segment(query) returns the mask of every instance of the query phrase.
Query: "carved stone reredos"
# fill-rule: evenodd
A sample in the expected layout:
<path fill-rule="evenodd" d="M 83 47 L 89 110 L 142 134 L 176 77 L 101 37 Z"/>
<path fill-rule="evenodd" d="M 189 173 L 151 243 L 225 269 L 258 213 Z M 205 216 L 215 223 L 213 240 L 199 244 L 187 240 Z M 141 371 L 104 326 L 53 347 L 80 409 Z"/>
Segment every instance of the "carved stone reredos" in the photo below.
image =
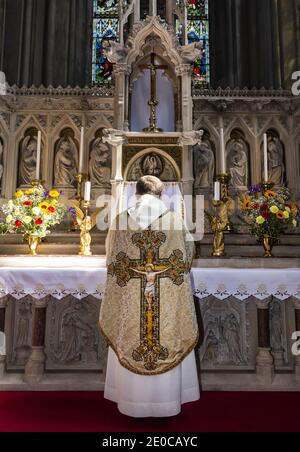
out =
<path fill-rule="evenodd" d="M 182 47 L 179 42 L 173 29 L 166 24 L 157 16 L 147 16 L 147 18 L 133 26 L 133 30 L 126 42 L 122 52 L 120 45 L 112 45 L 109 57 L 111 61 L 115 61 L 119 64 L 124 64 L 131 68 L 134 63 L 144 55 L 145 45 L 150 36 L 152 40 L 157 42 L 162 50 L 159 53 L 163 58 L 168 60 L 174 67 L 193 62 L 199 53 L 196 43 Z"/>

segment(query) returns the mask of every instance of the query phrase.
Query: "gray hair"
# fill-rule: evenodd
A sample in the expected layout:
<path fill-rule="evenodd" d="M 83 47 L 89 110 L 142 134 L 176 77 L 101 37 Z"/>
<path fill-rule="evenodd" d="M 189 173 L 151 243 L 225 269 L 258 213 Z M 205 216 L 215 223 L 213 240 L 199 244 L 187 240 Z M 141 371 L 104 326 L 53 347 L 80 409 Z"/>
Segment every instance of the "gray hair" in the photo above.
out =
<path fill-rule="evenodd" d="M 154 176 L 153 176 L 147 175 L 149 176 L 144 176 L 139 179 L 136 186 L 136 195 L 152 194 L 153 195 L 157 196 L 161 196 L 163 188 L 163 184 L 160 179 Z"/>

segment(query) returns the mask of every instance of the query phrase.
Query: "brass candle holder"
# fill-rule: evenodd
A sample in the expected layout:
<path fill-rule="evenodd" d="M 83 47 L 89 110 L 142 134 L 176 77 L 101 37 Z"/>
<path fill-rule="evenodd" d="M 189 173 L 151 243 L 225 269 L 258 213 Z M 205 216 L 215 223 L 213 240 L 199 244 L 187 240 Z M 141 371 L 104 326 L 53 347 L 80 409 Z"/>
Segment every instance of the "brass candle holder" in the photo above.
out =
<path fill-rule="evenodd" d="M 30 182 L 30 183 L 32 187 L 36 187 L 42 185 L 43 185 L 44 182 L 40 180 L 35 179 Z"/>
<path fill-rule="evenodd" d="M 84 256 L 92 256 L 91 245 L 92 240 L 91 237 L 91 233 L 92 229 L 96 226 L 97 216 L 101 209 L 97 209 L 91 216 L 89 212 L 91 204 L 90 201 L 85 200 L 80 203 L 73 202 L 71 206 L 75 209 L 76 215 L 76 221 L 78 225 L 80 232 L 80 238 L 79 255 Z"/>
<path fill-rule="evenodd" d="M 77 184 L 77 190 L 76 194 L 75 199 L 81 203 L 83 200 L 82 191 L 83 193 L 83 185 L 84 183 L 87 179 L 87 175 L 83 173 L 77 173 L 75 176 L 75 177 Z"/>

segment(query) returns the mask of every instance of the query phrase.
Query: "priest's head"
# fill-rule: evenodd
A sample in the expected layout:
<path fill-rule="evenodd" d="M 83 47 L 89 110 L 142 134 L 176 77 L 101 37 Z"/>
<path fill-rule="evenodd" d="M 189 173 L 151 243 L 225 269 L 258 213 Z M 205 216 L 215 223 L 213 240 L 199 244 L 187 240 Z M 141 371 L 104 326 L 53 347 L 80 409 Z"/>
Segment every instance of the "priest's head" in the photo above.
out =
<path fill-rule="evenodd" d="M 149 194 L 160 197 L 162 193 L 163 188 L 163 184 L 160 179 L 154 176 L 144 176 L 139 179 L 136 186 L 136 195 L 141 196 L 147 194 Z"/>

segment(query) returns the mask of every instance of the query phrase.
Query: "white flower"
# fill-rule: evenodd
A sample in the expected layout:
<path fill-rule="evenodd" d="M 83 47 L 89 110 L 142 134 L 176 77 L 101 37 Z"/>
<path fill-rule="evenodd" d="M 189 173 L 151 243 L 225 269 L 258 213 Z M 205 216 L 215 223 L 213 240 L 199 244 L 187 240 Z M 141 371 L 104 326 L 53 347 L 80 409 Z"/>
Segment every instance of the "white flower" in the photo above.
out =
<path fill-rule="evenodd" d="M 18 215 L 16 216 L 20 215 L 21 212 L 19 207 L 16 207 L 14 211 L 15 215 Z"/>
<path fill-rule="evenodd" d="M 7 206 L 9 209 L 13 209 L 14 205 L 14 202 L 11 200 L 9 200 L 7 204 Z"/>
<path fill-rule="evenodd" d="M 11 223 L 13 220 L 13 216 L 12 215 L 8 215 L 6 218 L 6 223 Z"/>
<path fill-rule="evenodd" d="M 25 216 L 23 220 L 24 223 L 27 224 L 28 224 L 32 221 L 32 217 L 29 216 Z"/>
<path fill-rule="evenodd" d="M 42 212 L 40 208 L 39 207 L 36 207 L 32 208 L 32 213 L 35 215 L 40 215 Z"/>

